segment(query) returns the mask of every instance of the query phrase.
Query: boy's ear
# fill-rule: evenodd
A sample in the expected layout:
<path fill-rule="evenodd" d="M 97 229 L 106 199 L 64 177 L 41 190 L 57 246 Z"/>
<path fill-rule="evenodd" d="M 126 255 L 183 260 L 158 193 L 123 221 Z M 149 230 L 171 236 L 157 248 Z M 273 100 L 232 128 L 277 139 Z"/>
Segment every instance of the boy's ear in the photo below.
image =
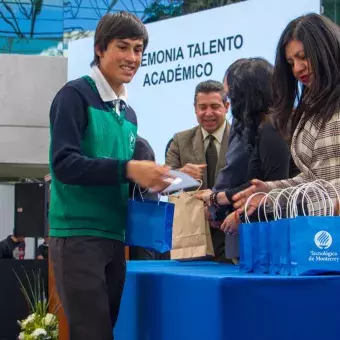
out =
<path fill-rule="evenodd" d="M 102 52 L 97 44 L 95 47 L 95 52 L 98 57 L 102 57 Z"/>

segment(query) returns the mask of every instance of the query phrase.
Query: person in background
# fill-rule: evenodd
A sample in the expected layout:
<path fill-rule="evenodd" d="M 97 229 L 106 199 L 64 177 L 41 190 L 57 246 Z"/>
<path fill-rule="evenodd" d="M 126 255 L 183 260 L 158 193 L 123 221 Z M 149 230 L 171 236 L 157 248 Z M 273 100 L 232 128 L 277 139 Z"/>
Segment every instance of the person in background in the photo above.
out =
<path fill-rule="evenodd" d="M 25 238 L 21 237 L 17 237 L 13 235 L 10 235 L 5 239 L 0 242 L 0 259 L 24 259 L 25 249 Z"/>
<path fill-rule="evenodd" d="M 232 122 L 228 144 L 228 149 L 225 158 L 225 166 L 219 171 L 212 191 L 219 191 L 236 187 L 244 183 L 247 179 L 249 156 L 245 143 L 240 135 L 235 128 L 238 124 L 237 119 L 232 116 Z M 237 60 L 229 66 L 225 73 L 223 81 L 225 96 L 227 99 L 229 92 L 229 87 L 227 81 L 227 76 L 232 77 L 238 67 L 248 62 L 246 58 L 242 58 Z M 219 217 L 223 217 L 222 220 L 230 213 L 234 210 L 231 204 L 228 206 L 224 206 L 217 210 L 214 215 L 218 215 Z"/>
<path fill-rule="evenodd" d="M 49 249 L 49 239 L 50 238 L 46 237 L 44 238 L 44 242 L 38 246 L 37 253 L 37 259 L 41 260 L 46 259 L 48 259 Z"/>
<path fill-rule="evenodd" d="M 219 170 L 225 166 L 225 156 L 228 149 L 228 143 L 230 127 L 226 120 L 226 114 L 229 108 L 229 104 L 225 97 L 223 83 L 211 80 L 199 83 L 196 87 L 194 97 L 194 107 L 198 123 L 195 127 L 175 134 L 172 142 L 166 156 L 166 164 L 173 169 L 182 171 L 197 179 L 202 179 L 202 184 L 201 189 L 209 189 L 213 188 Z M 224 239 L 225 237 L 223 232 L 216 228 L 210 227 L 215 254 L 215 260 L 220 261 L 225 261 Z"/>
<path fill-rule="evenodd" d="M 249 180 L 255 177 L 265 180 L 279 180 L 285 178 L 289 175 L 290 161 L 290 154 L 288 145 L 284 139 L 275 128 L 271 121 L 270 109 L 273 101 L 271 86 L 272 87 L 273 66 L 265 60 L 260 58 L 249 58 L 238 67 L 234 72 L 227 75 L 227 82 L 229 89 L 228 95 L 230 100 L 233 114 L 236 120 L 235 127 L 236 132 L 245 144 L 248 157 L 248 181 L 234 188 L 229 188 L 222 191 L 207 192 L 199 196 L 208 205 L 212 205 L 217 207 L 231 204 L 233 195 L 247 187 L 251 186 Z M 232 235 L 236 233 L 240 221 L 236 211 L 228 215 L 221 226 L 221 229 L 228 234 Z"/>
<path fill-rule="evenodd" d="M 340 32 L 339 27 L 328 19 L 317 14 L 309 14 L 297 18 L 290 22 L 281 35 L 277 49 L 273 81 L 274 101 L 273 108 L 276 124 L 283 135 L 291 141 L 291 151 L 294 162 L 301 172 L 297 176 L 281 180 L 265 181 L 257 178 L 252 181 L 252 186 L 235 195 L 233 199 L 235 208 L 243 210 L 244 205 L 249 196 L 256 192 L 268 192 L 273 189 L 282 189 L 313 181 L 318 179 L 326 181 L 335 186 L 336 190 L 340 192 L 340 47 Z M 318 195 L 310 193 L 311 203 L 309 207 L 317 215 L 321 212 Z M 259 198 L 252 200 L 248 214 L 252 214 L 259 203 Z M 335 191 L 327 188 L 337 208 L 338 208 Z"/>
<path fill-rule="evenodd" d="M 219 172 L 214 185 L 212 192 L 224 190 L 236 187 L 244 183 L 247 179 L 249 155 L 246 149 L 246 144 L 238 133 L 236 132 L 235 127 L 237 124 L 237 119 L 232 116 L 230 120 L 231 122 L 230 134 L 228 144 L 228 149 L 225 156 L 226 164 Z M 206 212 L 207 218 L 215 227 L 219 228 L 227 216 L 232 213 L 234 210 L 232 205 L 226 205 L 217 207 L 214 206 L 206 207 Z M 238 264 L 239 250 L 237 237 L 233 235 L 225 234 L 225 254 L 227 259 L 231 259 L 234 264 Z M 241 65 L 247 62 L 246 58 L 237 60 L 229 66 L 224 75 L 223 84 L 226 98 L 228 97 L 229 89 L 227 82 L 227 75 L 233 75 L 237 68 Z M 229 109 L 228 113 L 233 110 Z"/>
<path fill-rule="evenodd" d="M 50 257 L 55 275 L 56 285 L 68 322 L 69 336 L 70 340 L 112 340 L 114 328 L 119 312 L 126 271 L 125 252 L 125 232 L 129 194 L 129 182 L 134 182 L 143 187 L 158 190 L 167 186 L 165 179 L 169 178 L 169 169 L 154 162 L 133 160 L 137 129 L 137 120 L 135 112 L 127 102 L 127 93 L 125 85 L 131 81 L 141 64 L 143 54 L 148 44 L 148 34 L 145 26 L 136 15 L 126 12 L 118 12 L 104 15 L 99 22 L 94 37 L 94 55 L 90 74 L 67 83 L 57 94 L 52 103 L 50 112 L 51 138 L 50 152 L 51 188 L 49 216 L 50 228 Z"/>

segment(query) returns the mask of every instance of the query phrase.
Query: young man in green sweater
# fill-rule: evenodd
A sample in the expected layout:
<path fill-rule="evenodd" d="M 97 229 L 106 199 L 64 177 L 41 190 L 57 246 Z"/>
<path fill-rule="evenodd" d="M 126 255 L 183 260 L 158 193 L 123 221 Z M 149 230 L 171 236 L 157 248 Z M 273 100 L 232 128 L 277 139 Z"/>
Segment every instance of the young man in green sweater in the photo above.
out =
<path fill-rule="evenodd" d="M 50 253 L 55 275 L 57 289 L 68 320 L 70 340 L 113 340 L 113 328 L 117 319 L 125 277 L 125 266 L 124 241 L 130 180 L 145 188 L 158 188 L 166 186 L 164 180 L 169 170 L 152 162 L 131 160 L 134 152 L 137 129 L 137 121 L 135 113 L 127 102 L 127 94 L 124 84 L 130 82 L 141 64 L 142 55 L 148 43 L 148 35 L 145 27 L 137 17 L 126 12 L 113 14 L 107 14 L 100 21 L 95 32 L 94 54 L 91 75 L 69 82 L 58 92 L 52 104 L 50 113 L 51 131 L 50 163 L 52 180 L 50 208 Z"/>

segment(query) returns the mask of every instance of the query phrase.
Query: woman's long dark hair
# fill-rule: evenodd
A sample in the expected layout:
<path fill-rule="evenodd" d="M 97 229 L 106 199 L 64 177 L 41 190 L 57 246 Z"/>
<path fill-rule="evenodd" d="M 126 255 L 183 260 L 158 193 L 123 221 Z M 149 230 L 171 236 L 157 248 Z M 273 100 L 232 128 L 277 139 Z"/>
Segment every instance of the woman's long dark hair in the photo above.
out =
<path fill-rule="evenodd" d="M 261 122 L 261 117 L 263 113 L 268 113 L 272 103 L 272 84 L 273 66 L 267 61 L 261 58 L 250 58 L 245 60 L 231 72 L 227 73 L 226 81 L 229 89 L 228 96 L 230 100 L 233 117 L 235 118 L 234 128 L 236 132 L 244 141 L 247 145 L 247 149 L 251 151 L 255 144 L 259 126 Z"/>
<path fill-rule="evenodd" d="M 317 14 L 309 14 L 300 17 L 290 22 L 281 35 L 276 52 L 276 57 L 273 80 L 273 109 L 277 126 L 283 134 L 290 137 L 297 126 L 302 117 L 302 127 L 308 119 L 312 119 L 314 124 L 318 124 L 322 127 L 328 122 L 339 107 L 340 93 L 340 31 L 338 27 L 328 19 Z M 302 85 L 299 90 L 298 82 L 295 78 L 292 72 L 292 68 L 286 60 L 286 45 L 293 40 L 298 40 L 303 44 L 304 48 L 305 56 L 310 63 L 313 74 L 313 81 L 309 89 Z M 298 102 L 294 110 L 294 104 Z"/>

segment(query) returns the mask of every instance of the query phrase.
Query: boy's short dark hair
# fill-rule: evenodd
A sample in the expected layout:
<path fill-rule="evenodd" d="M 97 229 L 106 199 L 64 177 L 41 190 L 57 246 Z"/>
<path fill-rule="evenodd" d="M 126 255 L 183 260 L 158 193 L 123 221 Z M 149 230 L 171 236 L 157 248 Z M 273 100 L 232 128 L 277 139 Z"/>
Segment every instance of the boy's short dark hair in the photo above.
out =
<path fill-rule="evenodd" d="M 110 13 L 103 16 L 99 22 L 96 29 L 94 40 L 94 58 L 90 66 L 99 64 L 99 58 L 95 50 L 97 46 L 101 51 L 105 51 L 112 40 L 117 39 L 143 39 L 143 51 L 145 50 L 148 44 L 148 33 L 145 26 L 137 16 L 131 13 L 124 11 L 112 14 Z"/>
<path fill-rule="evenodd" d="M 196 86 L 194 98 L 194 104 L 196 104 L 197 97 L 198 93 L 203 93 L 208 94 L 206 93 L 216 92 L 220 93 L 223 100 L 224 101 L 225 101 L 224 94 L 224 89 L 223 84 L 217 81 L 212 80 L 208 80 L 200 83 Z"/>

